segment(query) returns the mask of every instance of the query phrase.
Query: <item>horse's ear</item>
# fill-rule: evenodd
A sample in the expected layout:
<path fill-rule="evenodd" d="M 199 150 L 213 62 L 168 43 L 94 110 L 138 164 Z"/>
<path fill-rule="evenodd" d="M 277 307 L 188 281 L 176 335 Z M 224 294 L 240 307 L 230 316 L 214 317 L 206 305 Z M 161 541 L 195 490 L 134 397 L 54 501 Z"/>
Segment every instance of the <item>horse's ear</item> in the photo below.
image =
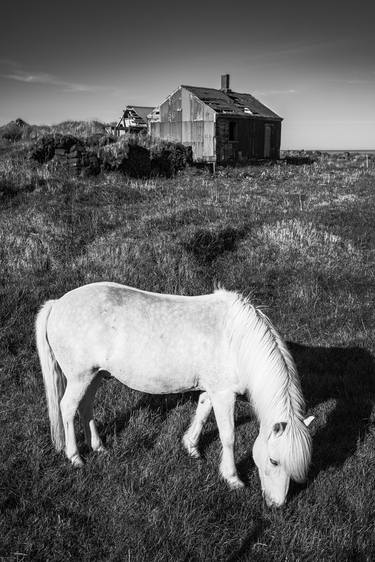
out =
<path fill-rule="evenodd" d="M 303 420 L 305 425 L 308 427 L 315 418 L 315 416 L 311 416 L 307 417 L 307 418 Z"/>
<path fill-rule="evenodd" d="M 282 422 L 274 424 L 273 428 L 273 432 L 274 436 L 279 437 L 284 433 L 286 427 L 286 423 L 285 422 Z"/>

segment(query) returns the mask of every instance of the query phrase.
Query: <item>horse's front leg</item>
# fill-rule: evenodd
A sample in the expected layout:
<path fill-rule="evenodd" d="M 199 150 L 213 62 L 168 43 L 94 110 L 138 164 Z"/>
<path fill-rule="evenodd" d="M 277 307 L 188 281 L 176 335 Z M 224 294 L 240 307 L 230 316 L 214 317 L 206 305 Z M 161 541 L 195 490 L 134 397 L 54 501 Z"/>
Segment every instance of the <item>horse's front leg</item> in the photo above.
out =
<path fill-rule="evenodd" d="M 182 442 L 188 453 L 195 458 L 200 458 L 200 454 L 198 448 L 198 442 L 203 427 L 212 409 L 212 404 L 207 392 L 202 392 L 199 398 L 198 404 L 195 415 L 189 428 L 183 436 Z"/>
<path fill-rule="evenodd" d="M 222 458 L 220 466 L 220 471 L 223 478 L 227 482 L 231 489 L 237 489 L 244 486 L 243 482 L 239 479 L 235 465 L 234 458 L 234 408 L 236 396 L 232 391 L 218 391 L 210 394 L 222 445 Z"/>

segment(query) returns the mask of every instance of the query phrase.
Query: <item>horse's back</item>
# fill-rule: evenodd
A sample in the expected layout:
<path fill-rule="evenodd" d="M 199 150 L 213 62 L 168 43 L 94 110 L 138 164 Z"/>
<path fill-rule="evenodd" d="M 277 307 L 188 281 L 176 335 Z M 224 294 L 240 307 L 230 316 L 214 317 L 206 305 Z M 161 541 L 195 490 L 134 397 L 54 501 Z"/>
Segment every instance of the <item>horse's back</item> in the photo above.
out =
<path fill-rule="evenodd" d="M 129 386 L 150 392 L 172 392 L 202 387 L 202 377 L 208 380 L 217 377 L 217 370 L 222 367 L 225 351 L 224 325 L 229 303 L 224 294 L 213 294 L 194 297 L 152 293 L 113 283 L 94 283 L 71 291 L 55 302 L 50 318 L 49 337 L 59 363 L 69 371 L 87 368 L 88 362 L 92 369 L 104 369 Z"/>

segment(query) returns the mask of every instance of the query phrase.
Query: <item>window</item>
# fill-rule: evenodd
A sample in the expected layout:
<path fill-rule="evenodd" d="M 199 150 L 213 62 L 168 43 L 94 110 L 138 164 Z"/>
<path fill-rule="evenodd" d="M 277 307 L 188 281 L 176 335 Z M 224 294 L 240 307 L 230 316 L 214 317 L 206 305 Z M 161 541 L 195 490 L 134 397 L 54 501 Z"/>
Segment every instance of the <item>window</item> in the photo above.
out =
<path fill-rule="evenodd" d="M 235 141 L 237 138 L 237 123 L 233 121 L 230 121 L 229 124 L 229 141 Z"/>

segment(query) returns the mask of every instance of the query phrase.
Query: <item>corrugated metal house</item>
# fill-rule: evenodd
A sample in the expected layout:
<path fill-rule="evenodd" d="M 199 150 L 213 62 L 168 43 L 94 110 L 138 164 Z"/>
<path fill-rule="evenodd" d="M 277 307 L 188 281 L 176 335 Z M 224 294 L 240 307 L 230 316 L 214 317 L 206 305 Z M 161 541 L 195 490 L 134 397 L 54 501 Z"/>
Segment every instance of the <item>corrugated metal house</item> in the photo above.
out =
<path fill-rule="evenodd" d="M 226 163 L 244 162 L 256 159 L 278 159 L 280 154 L 281 128 L 282 118 L 264 105 L 250 94 L 233 92 L 230 88 L 230 78 L 227 73 L 221 77 L 221 89 L 208 88 L 182 85 L 160 105 L 158 116 L 154 111 L 152 120 L 149 121 L 149 130 L 152 137 L 183 143 L 192 147 L 194 162 Z"/>
<path fill-rule="evenodd" d="M 120 136 L 128 132 L 133 132 L 137 133 L 143 130 L 147 131 L 148 127 L 148 115 L 155 109 L 152 107 L 136 106 L 132 106 L 128 105 L 123 111 L 123 115 L 117 124 L 113 128 L 113 132 L 116 136 Z"/>

